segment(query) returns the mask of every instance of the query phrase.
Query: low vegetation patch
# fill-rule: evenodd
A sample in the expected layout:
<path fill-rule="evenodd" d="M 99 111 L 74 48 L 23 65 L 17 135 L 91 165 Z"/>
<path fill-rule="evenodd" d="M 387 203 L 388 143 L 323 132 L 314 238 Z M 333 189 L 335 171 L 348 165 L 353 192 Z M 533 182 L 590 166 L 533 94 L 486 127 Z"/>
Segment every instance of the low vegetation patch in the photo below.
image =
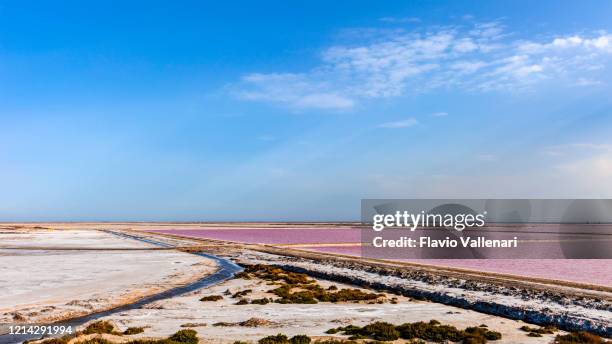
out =
<path fill-rule="evenodd" d="M 190 344 L 198 344 L 199 340 L 197 336 L 197 332 L 193 330 L 189 329 L 183 329 L 185 330 L 180 330 L 168 338 L 168 340 L 175 343 Z"/>
<path fill-rule="evenodd" d="M 553 343 L 556 344 L 611 344 L 612 341 L 606 340 L 596 335 L 586 332 L 582 331 L 580 332 L 576 332 L 565 335 L 557 335 Z"/>
<path fill-rule="evenodd" d="M 267 326 L 273 323 L 269 321 L 268 320 L 254 317 L 245 321 L 239 322 L 218 322 L 213 324 L 213 326 L 218 327 L 243 326 L 241 327 L 256 327 Z"/>
<path fill-rule="evenodd" d="M 442 342 L 460 342 L 464 344 L 483 344 L 503 338 L 499 332 L 489 330 L 485 324 L 460 330 L 453 326 L 442 324 L 435 320 L 427 322 L 406 323 L 398 326 L 384 322 L 375 322 L 362 327 L 352 325 L 330 329 L 325 333 L 332 334 L 341 334 L 351 336 L 347 339 L 331 339 L 314 341 L 306 335 L 297 335 L 290 338 L 282 334 L 261 338 L 257 344 L 351 344 L 363 343 L 374 344 L 402 339 L 407 343 Z M 87 334 L 111 334 L 119 336 L 126 334 L 135 334 L 144 332 L 143 327 L 130 327 L 123 332 L 117 332 L 113 324 L 108 321 L 97 321 L 89 325 L 83 330 L 70 335 L 59 338 L 50 338 L 40 341 L 40 344 L 67 344 L 74 339 L 76 344 L 116 344 L 112 340 L 103 339 L 99 336 L 80 341 L 78 337 Z M 198 344 L 199 340 L 197 332 L 191 329 L 182 329 L 168 338 L 156 340 L 146 339 L 139 339 L 122 342 L 122 344 Z M 587 332 L 577 332 L 564 335 L 557 335 L 552 344 L 612 344 L 612 341 L 608 340 Z M 240 326 L 253 327 L 270 325 L 269 321 L 262 319 L 252 318 L 243 322 L 237 323 L 218 323 L 214 326 Z M 558 329 L 551 327 L 532 328 L 528 326 L 524 326 L 519 329 L 534 335 L 538 335 L 554 333 Z M 184 324 L 194 326 L 204 326 L 207 324 Z M 233 344 L 247 344 L 247 342 L 237 341 Z"/>
<path fill-rule="evenodd" d="M 251 304 L 253 304 L 264 305 L 274 301 L 272 298 L 261 298 L 259 299 L 255 299 L 251 300 Z"/>
<path fill-rule="evenodd" d="M 330 339 L 322 340 L 318 340 L 313 342 L 311 338 L 305 335 L 297 335 L 290 338 L 283 334 L 276 334 L 278 335 L 264 337 L 257 342 L 259 344 L 308 344 L 312 343 L 317 344 L 357 344 L 357 342 L 352 340 Z M 248 342 L 240 341 L 236 341 L 232 344 L 248 344 Z M 369 341 L 368 344 L 376 344 L 376 341 Z"/>
<path fill-rule="evenodd" d="M 474 344 L 485 343 L 489 340 L 493 341 L 501 339 L 501 335 L 499 332 L 491 331 L 484 327 L 469 327 L 464 330 L 460 330 L 453 326 L 440 324 L 437 320 L 432 320 L 427 323 L 423 322 L 407 323 L 396 326 L 392 324 L 384 322 L 377 322 L 361 327 L 352 325 L 330 329 L 326 333 L 331 334 L 340 333 L 345 335 L 349 335 L 349 339 L 353 340 L 362 339 L 371 339 L 379 341 L 391 341 L 399 339 L 416 340 L 423 340 L 437 342 L 446 342 L 444 341 L 458 342 L 462 341 L 465 344 Z"/>
<path fill-rule="evenodd" d="M 129 327 L 122 333 L 125 335 L 132 335 L 142 333 L 144 332 L 144 328 L 142 327 Z"/>
<path fill-rule="evenodd" d="M 241 297 L 248 295 L 246 294 L 252 293 L 252 291 L 251 289 L 247 289 L 242 291 L 237 292 L 232 295 L 232 298 L 243 298 Z"/>
<path fill-rule="evenodd" d="M 280 268 L 267 265 L 259 264 L 254 265 L 250 265 L 246 267 L 243 273 L 250 277 L 254 276 L 264 280 L 278 282 L 283 282 L 287 284 L 303 284 L 314 283 L 314 280 L 311 279 L 305 274 L 286 271 Z"/>
<path fill-rule="evenodd" d="M 108 340 L 102 338 L 96 337 L 81 341 L 77 343 L 79 344 L 112 344 L 112 342 Z"/>
<path fill-rule="evenodd" d="M 519 329 L 525 332 L 527 332 L 527 336 L 532 337 L 542 337 L 543 334 L 553 334 L 559 330 L 555 327 L 554 326 L 536 327 L 531 327 L 526 325 L 519 328 Z"/>
<path fill-rule="evenodd" d="M 126 330 L 122 332 L 118 332 L 115 327 L 111 322 L 107 321 L 97 321 L 90 324 L 81 332 L 76 333 L 77 336 L 81 334 L 102 334 L 125 335 L 132 335 L 141 333 L 145 332 L 143 327 L 130 327 L 126 329 Z"/>
<path fill-rule="evenodd" d="M 268 320 L 254 317 L 239 323 L 240 326 L 247 327 L 254 327 L 267 326 L 271 324 L 273 324 Z"/>
<path fill-rule="evenodd" d="M 181 325 L 182 328 L 188 328 L 201 327 L 205 327 L 208 325 L 205 323 L 186 323 Z"/>
<path fill-rule="evenodd" d="M 209 295 L 211 296 L 206 296 L 201 298 L 200 301 L 205 302 L 215 302 L 223 299 L 223 296 L 219 295 Z"/>
<path fill-rule="evenodd" d="M 528 326 L 523 326 L 519 329 L 525 332 L 532 332 L 542 334 L 552 334 L 556 332 L 557 330 L 556 328 L 551 326 L 541 327 L 537 328 Z"/>
<path fill-rule="evenodd" d="M 236 303 L 234 304 L 237 305 L 245 305 L 249 304 L 249 301 L 247 299 L 243 298 L 241 299 Z"/>
<path fill-rule="evenodd" d="M 357 289 L 344 289 L 338 290 L 337 286 L 331 286 L 326 289 L 317 284 L 315 280 L 311 279 L 305 274 L 286 271 L 280 268 L 260 264 L 247 266 L 237 277 L 247 279 L 258 278 L 280 286 L 270 292 L 279 297 L 276 299 L 268 299 L 264 298 L 251 301 L 250 303 L 263 305 L 272 302 L 284 304 L 314 304 L 320 302 L 351 302 L 366 301 L 384 303 L 384 294 L 380 294 L 368 292 Z M 242 297 L 248 293 L 241 292 L 233 295 L 232 297 Z M 238 304 L 247 304 L 249 303 L 241 300 Z"/>
<path fill-rule="evenodd" d="M 307 344 L 311 343 L 311 339 L 307 336 L 303 335 L 297 335 L 293 337 L 289 338 L 283 334 L 276 334 L 278 335 L 264 337 L 257 342 L 260 344 Z"/>
<path fill-rule="evenodd" d="M 114 326 L 111 322 L 107 321 L 97 321 L 87 326 L 83 332 L 83 334 L 120 334 L 119 332 L 115 331 L 115 327 Z"/>
<path fill-rule="evenodd" d="M 114 327 L 111 322 L 103 321 L 98 321 L 88 326 L 84 331 L 75 333 L 75 334 L 58 338 L 52 338 L 41 341 L 40 344 L 66 344 L 73 339 L 77 337 L 76 343 L 81 344 L 114 344 L 112 341 L 98 337 L 90 338 L 79 342 L 78 337 L 85 334 L 109 334 L 122 335 L 123 333 L 114 331 Z M 184 329 L 177 332 L 171 336 L 165 339 L 155 340 L 143 339 L 139 339 L 123 342 L 123 344 L 198 344 L 199 340 L 196 331 L 189 329 Z M 112 328 L 109 333 L 109 323 Z"/>
<path fill-rule="evenodd" d="M 40 343 L 49 344 L 67 344 L 68 342 L 72 337 L 73 336 L 63 336 L 65 337 L 57 338 L 52 338 L 44 340 Z M 27 344 L 27 341 L 23 343 L 26 344 Z"/>

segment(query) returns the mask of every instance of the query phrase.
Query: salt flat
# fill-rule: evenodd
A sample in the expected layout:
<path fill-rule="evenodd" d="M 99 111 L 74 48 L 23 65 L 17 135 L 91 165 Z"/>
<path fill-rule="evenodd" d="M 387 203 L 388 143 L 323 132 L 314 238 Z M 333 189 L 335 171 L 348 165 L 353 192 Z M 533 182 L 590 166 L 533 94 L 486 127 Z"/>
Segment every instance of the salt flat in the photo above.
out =
<path fill-rule="evenodd" d="M 150 304 L 141 309 L 134 309 L 103 318 L 113 322 L 122 330 L 132 326 L 145 327 L 145 332 L 130 338 L 166 337 L 180 329 L 181 325 L 192 324 L 197 326 L 191 327 L 205 343 L 232 343 L 237 340 L 255 342 L 262 337 L 282 333 L 290 336 L 304 334 L 316 339 L 333 338 L 346 338 L 346 336 L 324 334 L 328 329 L 351 324 L 362 326 L 379 320 L 397 324 L 408 322 L 427 321 L 434 319 L 461 328 L 486 324 L 489 329 L 502 333 L 502 339 L 493 343 L 550 343 L 554 335 L 546 335 L 540 338 L 528 337 L 525 332 L 518 329 L 525 323 L 436 303 L 412 300 L 406 297 L 386 294 L 388 298 L 397 297 L 397 304 L 386 303 L 378 304 L 344 302 L 340 303 L 321 302 L 316 304 L 285 304 L 271 303 L 264 305 L 234 305 L 239 300 L 225 295 L 223 300 L 212 302 L 199 301 L 203 296 L 214 295 L 224 295 L 226 291 L 235 292 L 248 289 L 254 291 L 247 296 L 252 299 L 274 296 L 266 291 L 279 287 L 258 279 L 247 280 L 241 279 L 232 279 L 217 285 L 186 295 L 177 296 Z M 252 327 L 238 326 L 213 326 L 218 322 L 235 323 L 243 322 L 252 318 L 264 320 L 267 324 Z M 326 288 L 333 284 L 340 288 L 356 288 L 354 286 L 317 279 L 317 283 Z"/>
<path fill-rule="evenodd" d="M 31 322 L 45 322 L 82 315 L 131 302 L 148 295 L 193 281 L 213 272 L 216 268 L 213 262 L 203 257 L 177 251 L 133 250 L 152 248 L 150 244 L 116 236 L 107 232 L 80 230 L 31 230 L 3 231 L 0 235 L 0 318 L 0 322 L 26 321 Z M 6 249 L 6 247 L 20 247 L 23 249 Z M 127 249 L 122 251 L 110 250 L 117 248 Z M 56 250 L 61 247 L 68 250 Z M 90 250 L 73 250 L 77 248 Z"/>
<path fill-rule="evenodd" d="M 56 249 L 61 248 L 73 249 L 78 248 L 150 248 L 154 247 L 153 245 L 123 237 L 116 236 L 102 231 L 94 230 L 56 230 L 34 229 L 26 229 L 22 230 L 5 231 L 0 234 L 0 249 L 7 247 L 27 248 L 31 247 Z"/>

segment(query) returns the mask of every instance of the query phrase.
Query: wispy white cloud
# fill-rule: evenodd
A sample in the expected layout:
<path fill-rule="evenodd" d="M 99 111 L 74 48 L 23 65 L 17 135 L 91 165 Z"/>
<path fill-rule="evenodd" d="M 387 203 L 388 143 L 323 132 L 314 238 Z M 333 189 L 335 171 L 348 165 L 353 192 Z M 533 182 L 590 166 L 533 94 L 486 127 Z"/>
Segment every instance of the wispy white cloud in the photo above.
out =
<path fill-rule="evenodd" d="M 541 43 L 528 41 L 523 43 L 518 46 L 519 50 L 524 52 L 533 54 L 538 53 L 543 53 L 553 51 L 560 51 L 570 49 L 581 48 L 596 52 L 603 51 L 612 52 L 612 34 L 601 33 L 593 37 L 584 37 L 579 35 L 575 35 L 555 38 L 550 42 Z"/>
<path fill-rule="evenodd" d="M 248 100 L 273 102 L 283 104 L 293 108 L 344 109 L 350 108 L 354 106 L 354 100 L 336 92 L 324 82 L 317 82 L 307 75 L 286 73 L 282 74 L 267 74 L 256 73 L 247 75 L 242 78 L 243 84 L 237 94 L 242 98 Z"/>
<path fill-rule="evenodd" d="M 431 116 L 436 117 L 444 117 L 448 116 L 448 113 L 446 112 L 434 112 L 436 113 L 432 113 Z"/>
<path fill-rule="evenodd" d="M 395 129 L 402 128 L 406 128 L 414 126 L 418 124 L 418 120 L 414 118 L 408 118 L 408 119 L 390 122 L 383 123 L 377 126 L 380 128 Z"/>
<path fill-rule="evenodd" d="M 543 151 L 544 154 L 552 156 L 560 156 L 568 154 L 568 153 L 575 154 L 576 151 L 581 151 L 589 153 L 599 153 L 603 152 L 612 153 L 612 144 L 604 143 L 598 143 L 581 142 L 577 143 L 570 143 L 551 146 L 545 147 Z"/>
<path fill-rule="evenodd" d="M 604 83 L 602 82 L 603 81 L 586 78 L 579 77 L 575 82 L 574 85 L 579 87 L 594 86 L 602 85 Z"/>
<path fill-rule="evenodd" d="M 382 17 L 378 19 L 382 22 L 395 24 L 399 23 L 417 23 L 421 22 L 420 18 L 416 17 Z"/>
<path fill-rule="evenodd" d="M 354 106 L 354 101 L 351 99 L 337 94 L 329 93 L 313 93 L 305 95 L 295 102 L 296 106 L 302 108 L 310 108 L 333 109 L 343 109 L 350 108 Z"/>
<path fill-rule="evenodd" d="M 600 83 L 598 71 L 608 66 L 612 52 L 612 35 L 602 32 L 589 35 L 576 34 L 536 40 L 516 39 L 500 22 L 475 23 L 470 26 L 431 26 L 412 31 L 402 29 L 380 31 L 373 29 L 366 35 L 352 37 L 350 44 L 331 45 L 322 51 L 319 66 L 301 73 L 256 73 L 245 75 L 235 88 L 242 99 L 270 102 L 297 109 L 345 110 L 353 108 L 359 100 L 402 96 L 406 94 L 425 92 L 440 88 L 474 92 L 511 91 L 529 90 L 544 81 L 564 80 L 555 85 L 592 86 Z M 393 22 L 400 19 L 380 18 L 384 21 Z"/>

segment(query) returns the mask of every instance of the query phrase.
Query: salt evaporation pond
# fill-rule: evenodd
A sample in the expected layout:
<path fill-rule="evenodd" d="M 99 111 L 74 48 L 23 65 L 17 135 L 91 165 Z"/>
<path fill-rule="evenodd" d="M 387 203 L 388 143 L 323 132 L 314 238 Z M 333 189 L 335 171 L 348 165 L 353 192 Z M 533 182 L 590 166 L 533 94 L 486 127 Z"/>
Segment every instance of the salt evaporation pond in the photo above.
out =
<path fill-rule="evenodd" d="M 487 272 L 508 274 L 522 276 L 567 281 L 612 287 L 612 260 L 600 259 L 409 259 L 398 259 L 398 261 L 466 269 Z M 299 247 L 303 249 L 318 252 L 360 256 L 361 246 L 327 246 L 325 247 Z"/>
<path fill-rule="evenodd" d="M 358 227 L 330 228 L 321 227 L 309 228 L 260 228 L 217 228 L 190 230 L 171 229 L 165 230 L 154 230 L 153 232 L 196 238 L 204 238 L 246 243 L 276 244 L 283 245 L 298 245 L 299 249 L 356 256 L 361 256 L 361 233 Z M 558 280 L 599 285 L 612 287 L 612 260 L 596 259 L 449 259 L 419 259 L 397 260 L 401 261 L 449 267 L 470 269 L 479 271 Z M 343 245 L 333 246 L 334 243 Z"/>

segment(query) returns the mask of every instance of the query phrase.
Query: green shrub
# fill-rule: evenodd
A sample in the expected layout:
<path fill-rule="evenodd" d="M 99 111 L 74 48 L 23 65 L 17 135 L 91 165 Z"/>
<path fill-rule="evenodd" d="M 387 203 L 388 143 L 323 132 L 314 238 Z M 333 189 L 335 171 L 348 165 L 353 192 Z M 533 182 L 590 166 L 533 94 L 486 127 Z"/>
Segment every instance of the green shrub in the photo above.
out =
<path fill-rule="evenodd" d="M 596 335 L 586 332 L 583 331 L 579 332 L 570 333 L 566 335 L 557 335 L 553 343 L 556 344 L 607 344 L 612 343 L 612 341 L 607 341 Z"/>
<path fill-rule="evenodd" d="M 316 299 L 314 294 L 310 291 L 300 291 L 296 292 L 290 293 L 285 297 L 283 297 L 276 302 L 283 304 L 314 304 L 318 303 Z"/>
<path fill-rule="evenodd" d="M 77 342 L 80 344 L 113 344 L 113 343 L 105 339 L 95 337 L 97 338 L 92 338 Z"/>
<path fill-rule="evenodd" d="M 333 328 L 326 331 L 329 334 L 341 333 L 345 335 L 350 335 L 349 339 L 372 339 L 376 341 L 392 341 L 400 338 L 409 340 L 411 342 L 423 340 L 434 342 L 462 342 L 466 344 L 478 344 L 485 343 L 489 340 L 499 340 L 502 336 L 500 332 L 491 331 L 487 328 L 481 327 L 469 327 L 464 330 L 460 330 L 453 326 L 440 324 L 438 320 L 432 320 L 427 323 L 425 322 L 406 323 L 398 326 L 383 322 L 376 322 L 362 327 L 351 325 L 343 327 Z"/>
<path fill-rule="evenodd" d="M 553 326 L 549 326 L 541 327 L 537 328 L 528 326 L 524 326 L 520 327 L 520 330 L 527 332 L 535 333 L 540 334 L 552 334 L 554 333 L 559 330 L 557 328 Z"/>
<path fill-rule="evenodd" d="M 244 305 L 249 304 L 248 300 L 243 298 L 241 299 L 236 303 L 234 304 L 237 305 Z"/>
<path fill-rule="evenodd" d="M 218 301 L 223 299 L 223 296 L 219 295 L 209 295 L 211 296 L 206 296 L 201 298 L 200 301 L 205 302 L 213 302 Z"/>
<path fill-rule="evenodd" d="M 290 344 L 308 344 L 312 341 L 311 340 L 308 336 L 304 335 L 297 335 L 295 336 L 294 336 L 289 340 Z"/>
<path fill-rule="evenodd" d="M 360 333 L 361 329 L 361 327 L 353 325 L 347 325 L 349 326 L 341 327 L 340 327 L 335 330 L 343 332 L 346 335 L 356 335 Z"/>
<path fill-rule="evenodd" d="M 463 339 L 462 343 L 465 344 L 486 344 L 487 342 L 486 338 L 474 336 L 475 337 L 467 337 Z"/>
<path fill-rule="evenodd" d="M 184 330 L 180 330 L 174 334 L 170 337 L 168 339 L 174 342 L 185 344 L 198 344 L 199 340 L 197 336 L 197 332 L 195 330 L 187 329 L 182 329 Z"/>
<path fill-rule="evenodd" d="M 64 336 L 66 337 L 56 338 L 51 338 L 43 340 L 40 344 L 67 344 L 68 342 L 71 338 L 70 336 Z"/>
<path fill-rule="evenodd" d="M 456 327 L 448 325 L 441 325 L 437 320 L 432 320 L 428 323 L 422 322 L 406 323 L 396 327 L 396 328 L 400 333 L 401 338 L 406 339 L 412 339 L 417 338 L 430 341 L 440 342 L 448 340 L 451 341 L 460 341 L 465 337 L 463 332 L 457 329 Z"/>
<path fill-rule="evenodd" d="M 316 284 L 311 284 L 309 285 L 284 285 L 270 291 L 282 299 L 276 301 L 285 304 L 291 303 L 306 304 L 318 303 L 316 301 L 337 303 L 335 302 L 360 301 L 375 300 L 384 295 L 372 293 L 362 291 L 358 289 L 343 289 L 336 292 L 330 292 L 322 288 Z M 306 290 L 292 292 L 293 287 L 294 288 L 308 289 Z"/>
<path fill-rule="evenodd" d="M 317 297 L 320 301 L 338 302 L 355 301 L 361 301 L 374 300 L 384 295 L 372 293 L 362 291 L 358 289 L 342 289 L 334 293 L 323 293 Z"/>
<path fill-rule="evenodd" d="M 384 322 L 375 322 L 375 323 L 364 326 L 361 334 L 375 340 L 388 341 L 399 339 L 399 332 L 395 329 L 394 325 Z"/>
<path fill-rule="evenodd" d="M 144 328 L 142 327 L 129 327 L 122 333 L 125 335 L 132 335 L 142 333 L 144 332 Z"/>
<path fill-rule="evenodd" d="M 252 278 L 251 277 L 250 274 L 244 271 L 237 273 L 233 276 L 236 278 L 240 279 L 244 279 L 248 280 Z"/>
<path fill-rule="evenodd" d="M 93 333 L 102 334 L 111 334 L 115 333 L 114 329 L 114 325 L 111 322 L 107 321 L 97 321 L 87 326 L 85 330 L 82 332 L 85 334 L 95 334 Z"/>
<path fill-rule="evenodd" d="M 237 292 L 232 295 L 232 298 L 240 298 L 247 295 L 247 294 L 252 293 L 252 290 L 250 289 L 245 289 L 245 290 Z"/>
<path fill-rule="evenodd" d="M 254 299 L 251 301 L 251 305 L 252 304 L 264 305 L 267 304 L 271 302 L 271 299 L 267 298 L 262 298 L 258 299 Z"/>
<path fill-rule="evenodd" d="M 287 336 L 282 334 L 278 334 L 274 336 L 268 336 L 263 338 L 258 341 L 259 344 L 289 344 L 289 340 Z"/>
<path fill-rule="evenodd" d="M 245 267 L 244 274 L 239 274 L 243 279 L 245 274 L 250 279 L 252 275 L 259 278 L 270 281 L 283 281 L 288 284 L 304 284 L 313 283 L 314 281 L 308 278 L 307 274 L 295 273 L 286 271 L 280 268 L 275 267 L 261 264 L 257 264 Z"/>
<path fill-rule="evenodd" d="M 488 340 L 498 340 L 502 337 L 501 333 L 495 331 L 491 331 L 485 328 L 479 327 L 469 327 L 465 329 L 467 336 L 472 337 L 483 337 Z"/>

